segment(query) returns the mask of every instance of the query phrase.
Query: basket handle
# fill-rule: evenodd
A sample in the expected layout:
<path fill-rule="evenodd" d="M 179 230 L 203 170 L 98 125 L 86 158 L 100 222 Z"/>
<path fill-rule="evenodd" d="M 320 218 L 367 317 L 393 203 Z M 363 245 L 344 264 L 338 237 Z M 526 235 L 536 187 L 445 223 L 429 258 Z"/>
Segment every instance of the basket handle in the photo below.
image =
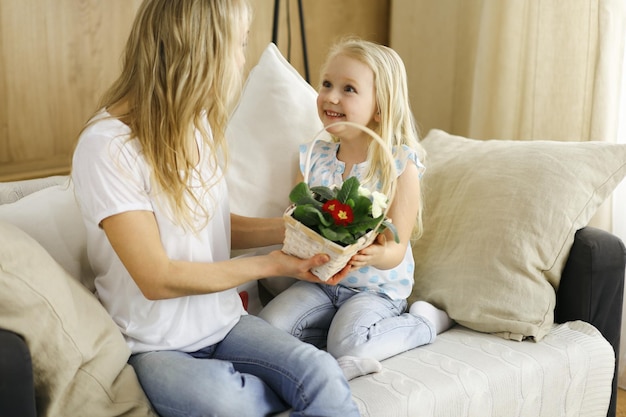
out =
<path fill-rule="evenodd" d="M 387 147 L 385 143 L 379 135 L 371 129 L 365 126 L 353 122 L 343 121 L 339 121 L 328 125 L 316 134 L 307 152 L 305 163 L 304 177 L 304 181 L 307 185 L 310 169 L 312 152 L 314 147 L 314 143 L 321 139 L 323 133 L 327 133 L 327 129 L 336 126 L 343 125 L 356 128 L 370 135 L 373 139 L 377 141 L 388 159 L 392 177 L 391 186 L 387 193 L 388 203 L 381 221 L 377 227 L 377 229 L 385 218 L 395 196 L 396 188 L 397 174 L 394 157 L 391 152 Z"/>

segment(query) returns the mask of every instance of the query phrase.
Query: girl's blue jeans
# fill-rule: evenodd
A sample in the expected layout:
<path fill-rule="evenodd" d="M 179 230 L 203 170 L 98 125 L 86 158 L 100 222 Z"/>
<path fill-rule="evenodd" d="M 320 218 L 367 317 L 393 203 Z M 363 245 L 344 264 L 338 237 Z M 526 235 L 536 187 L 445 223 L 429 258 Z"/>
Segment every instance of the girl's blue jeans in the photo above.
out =
<path fill-rule="evenodd" d="M 369 357 L 382 360 L 418 346 L 430 343 L 436 338 L 436 330 L 428 320 L 405 312 L 407 305 L 406 300 L 392 300 L 384 296 L 365 292 L 357 292 L 345 286 L 332 286 L 299 281 L 278 295 L 260 312 L 259 316 L 275 326 L 299 338 L 320 348 L 324 348 L 336 358 L 343 356 Z"/>
<path fill-rule="evenodd" d="M 267 416 L 292 408 L 292 416 L 359 416 L 359 412 L 352 398 L 348 384 L 335 360 L 329 354 L 301 341 L 254 316 L 242 316 L 239 322 L 220 343 L 192 353 L 176 351 L 154 351 L 132 355 L 129 362 L 135 370 L 143 388 L 158 414 L 162 417 L 220 416 L 225 417 Z"/>

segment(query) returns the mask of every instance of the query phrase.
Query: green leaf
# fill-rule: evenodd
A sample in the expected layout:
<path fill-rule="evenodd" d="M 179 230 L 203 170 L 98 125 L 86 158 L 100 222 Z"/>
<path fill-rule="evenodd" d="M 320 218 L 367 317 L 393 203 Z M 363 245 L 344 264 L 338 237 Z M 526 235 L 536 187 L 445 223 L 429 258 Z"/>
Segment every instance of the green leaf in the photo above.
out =
<path fill-rule="evenodd" d="M 379 218 L 375 219 L 369 218 L 371 217 L 368 217 L 364 218 L 358 223 L 360 230 L 370 230 L 375 229 L 378 225 L 381 219 Z"/>
<path fill-rule="evenodd" d="M 311 204 L 315 206 L 321 206 L 321 204 L 313 198 L 313 195 L 307 184 L 304 182 L 300 182 L 293 188 L 289 195 L 289 199 L 298 206 L 302 205 Z"/>
<path fill-rule="evenodd" d="M 320 228 L 320 232 L 323 237 L 332 241 L 343 245 L 344 246 L 354 243 L 355 240 L 346 228 L 335 229 L 329 228 Z"/>
<path fill-rule="evenodd" d="M 316 194 L 320 197 L 321 201 L 328 201 L 336 198 L 335 193 L 335 192 L 328 187 L 324 186 L 313 186 L 315 187 L 311 187 L 311 191 Z"/>
<path fill-rule="evenodd" d="M 353 202 L 352 206 L 355 219 L 359 219 L 367 216 L 368 218 L 371 213 L 371 208 L 372 204 L 371 200 L 367 197 L 359 195 Z"/>
<path fill-rule="evenodd" d="M 298 206 L 293 210 L 292 216 L 301 223 L 307 226 L 316 230 L 318 225 L 323 225 L 327 226 L 332 224 L 332 220 L 327 219 L 322 212 L 315 207 L 311 205 L 301 205 L 303 206 Z"/>
<path fill-rule="evenodd" d="M 343 184 L 337 195 L 338 200 L 345 204 L 350 199 L 357 201 L 359 196 L 358 191 L 360 184 L 356 177 L 349 177 Z"/>

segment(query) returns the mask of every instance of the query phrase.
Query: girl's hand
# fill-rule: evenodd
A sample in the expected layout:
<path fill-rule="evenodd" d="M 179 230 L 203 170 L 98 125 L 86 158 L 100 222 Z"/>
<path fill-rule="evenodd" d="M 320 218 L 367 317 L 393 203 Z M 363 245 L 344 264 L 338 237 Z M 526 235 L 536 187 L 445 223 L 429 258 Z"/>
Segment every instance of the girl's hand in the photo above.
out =
<path fill-rule="evenodd" d="M 271 251 L 269 255 L 276 264 L 279 271 L 276 276 L 289 276 L 294 277 L 300 280 L 318 283 L 323 283 L 329 285 L 335 285 L 347 275 L 351 268 L 349 264 L 332 277 L 325 281 L 320 280 L 316 275 L 311 272 L 312 268 L 325 264 L 330 260 L 329 256 L 325 254 L 319 254 L 307 259 L 302 259 L 286 254 L 279 250 Z"/>
<path fill-rule="evenodd" d="M 372 244 L 360 250 L 352 257 L 348 263 L 351 267 L 358 268 L 370 265 L 376 265 L 383 258 L 385 253 L 387 240 L 385 235 L 381 232 Z"/>

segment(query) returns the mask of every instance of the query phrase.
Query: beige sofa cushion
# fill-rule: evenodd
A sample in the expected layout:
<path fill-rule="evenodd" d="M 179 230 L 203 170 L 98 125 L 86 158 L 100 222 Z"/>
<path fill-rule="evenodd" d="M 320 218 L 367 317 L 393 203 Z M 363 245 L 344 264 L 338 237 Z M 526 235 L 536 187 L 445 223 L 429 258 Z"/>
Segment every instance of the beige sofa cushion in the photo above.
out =
<path fill-rule="evenodd" d="M 626 146 L 601 142 L 516 141 L 501 140 L 479 141 L 452 135 L 433 129 L 422 142 L 428 153 L 427 169 L 422 181 L 425 198 L 424 235 L 414 246 L 416 283 L 410 300 L 425 299 L 446 310 L 452 318 L 464 326 L 483 332 L 497 333 L 506 338 L 518 340 L 529 337 L 539 340 L 548 332 L 553 322 L 555 292 L 576 231 L 586 225 L 602 203 L 626 175 Z"/>
<path fill-rule="evenodd" d="M 16 226 L 0 220 L 0 327 L 17 333 L 25 339 L 31 352 L 36 385 L 38 416 L 63 416 L 155 416 L 131 366 L 126 363 L 130 352 L 120 332 L 96 298 L 56 263 L 40 244 Z"/>

